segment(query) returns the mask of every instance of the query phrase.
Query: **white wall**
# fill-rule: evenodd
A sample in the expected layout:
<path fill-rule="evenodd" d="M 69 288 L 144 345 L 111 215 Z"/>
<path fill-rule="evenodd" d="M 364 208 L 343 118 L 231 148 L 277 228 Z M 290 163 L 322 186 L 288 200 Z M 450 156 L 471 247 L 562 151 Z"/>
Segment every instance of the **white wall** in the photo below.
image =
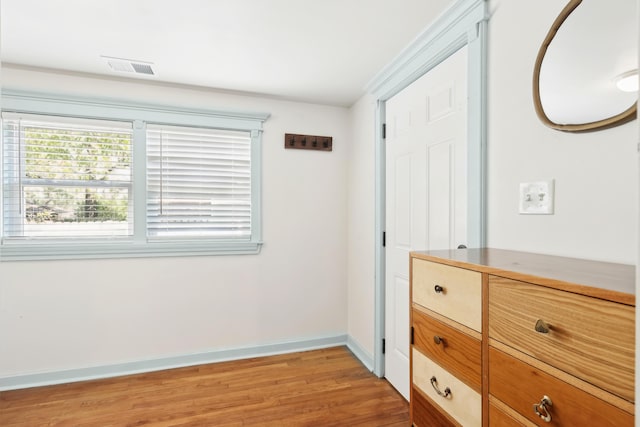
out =
<path fill-rule="evenodd" d="M 349 111 L 344 109 L 189 88 L 3 67 L 3 87 L 75 95 L 95 96 L 208 109 L 268 112 L 272 114 L 264 125 L 263 152 L 263 251 L 257 256 L 243 256 L 0 263 L 0 377 L 97 366 L 228 349 L 344 335 L 347 330 L 347 147 L 349 143 Z M 334 136 L 333 152 L 284 150 L 284 132 Z"/>
<path fill-rule="evenodd" d="M 0 376 L 93 366 L 348 333 L 367 355 L 373 355 L 374 251 L 374 100 L 366 95 L 350 110 L 189 88 L 127 82 L 3 67 L 3 86 L 76 95 L 92 95 L 201 108 L 264 111 L 273 114 L 264 127 L 264 248 L 259 256 L 0 263 Z M 488 158 L 488 242 L 490 246 L 629 263 L 636 263 L 638 210 L 637 121 L 617 128 L 588 134 L 567 134 L 547 129 L 536 118 L 531 99 L 531 73 L 540 42 L 564 3 L 491 0 L 489 29 Z M 556 214 L 551 216 L 521 216 L 516 212 L 519 182 L 551 178 L 556 180 Z M 334 151 L 329 153 L 283 150 L 284 132 L 334 135 Z M 599 198 L 593 203 L 587 202 L 594 193 Z"/>
<path fill-rule="evenodd" d="M 636 357 L 635 370 L 635 394 L 637 397 L 640 393 L 640 358 Z M 636 306 L 636 323 L 635 328 L 636 356 L 640 347 L 640 317 Z M 636 295 L 640 295 L 640 276 L 638 273 L 638 266 L 640 266 L 640 247 L 638 250 L 636 264 L 636 286 L 635 291 Z M 640 22 L 640 0 L 636 0 L 637 10 L 637 22 Z M 638 57 L 640 63 L 640 29 L 638 32 Z M 640 145 L 640 120 L 636 120 L 638 132 L 638 142 Z M 640 172 L 640 150 L 636 155 L 638 169 Z M 636 417 L 635 422 L 635 426 L 640 427 L 640 417 Z M 638 99 L 637 104 L 638 109 L 640 110 L 640 99 Z M 639 225 L 640 223 L 640 214 L 637 218 Z M 640 245 L 640 234 L 639 232 L 638 245 Z M 638 199 L 640 202 L 640 191 L 638 194 Z M 638 413 L 638 407 L 634 408 Z M 640 178 L 636 182 L 640 182 Z"/>
<path fill-rule="evenodd" d="M 348 334 L 362 349 L 371 361 L 374 354 L 374 334 L 375 270 L 375 184 L 375 99 L 371 96 L 363 96 L 350 110 L 350 120 L 352 129 L 349 148 L 348 189 L 349 199 L 348 208 Z"/>
<path fill-rule="evenodd" d="M 633 122 L 608 130 L 579 134 L 563 133 L 544 127 L 535 114 L 531 96 L 532 72 L 538 50 L 552 22 L 566 3 L 553 1 L 533 2 L 516 2 L 508 0 L 490 0 L 488 76 L 488 246 L 633 264 L 637 261 L 638 177 L 636 146 L 638 138 L 638 122 Z M 518 196 L 519 182 L 555 179 L 555 214 L 550 216 L 518 215 Z"/>
<path fill-rule="evenodd" d="M 636 149 L 638 138 L 638 120 L 610 130 L 582 134 L 561 133 L 545 127 L 537 118 L 532 101 L 532 72 L 538 50 L 552 22 L 566 2 L 521 2 L 506 0 L 491 0 L 488 48 L 488 245 L 494 247 L 635 264 L 638 250 L 638 159 Z M 373 245 L 374 203 L 374 99 L 365 95 L 351 110 L 352 138 L 349 156 L 349 334 L 369 352 L 373 353 L 374 249 Z M 556 189 L 555 214 L 550 216 L 518 215 L 518 183 L 555 178 Z"/>

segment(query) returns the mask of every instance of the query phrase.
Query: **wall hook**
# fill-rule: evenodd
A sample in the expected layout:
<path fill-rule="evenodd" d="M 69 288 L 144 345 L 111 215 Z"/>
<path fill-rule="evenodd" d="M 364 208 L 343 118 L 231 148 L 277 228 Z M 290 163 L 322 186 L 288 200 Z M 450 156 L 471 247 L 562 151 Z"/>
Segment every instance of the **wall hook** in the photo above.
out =
<path fill-rule="evenodd" d="M 332 137 L 328 136 L 307 135 L 301 134 L 293 134 L 285 133 L 285 143 L 284 145 L 286 149 L 302 149 L 324 151 L 332 151 Z"/>

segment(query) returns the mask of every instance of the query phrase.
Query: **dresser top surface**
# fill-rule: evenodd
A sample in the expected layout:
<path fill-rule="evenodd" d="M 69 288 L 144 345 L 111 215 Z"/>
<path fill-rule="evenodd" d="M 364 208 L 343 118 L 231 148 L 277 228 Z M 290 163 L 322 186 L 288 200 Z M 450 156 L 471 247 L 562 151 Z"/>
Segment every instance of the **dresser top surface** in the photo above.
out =
<path fill-rule="evenodd" d="M 475 249 L 436 250 L 432 251 L 415 251 L 411 253 L 413 257 L 464 268 L 517 280 L 530 282 L 559 289 L 587 294 L 599 298 L 635 305 L 635 266 L 628 265 L 556 256 L 490 248 Z"/>

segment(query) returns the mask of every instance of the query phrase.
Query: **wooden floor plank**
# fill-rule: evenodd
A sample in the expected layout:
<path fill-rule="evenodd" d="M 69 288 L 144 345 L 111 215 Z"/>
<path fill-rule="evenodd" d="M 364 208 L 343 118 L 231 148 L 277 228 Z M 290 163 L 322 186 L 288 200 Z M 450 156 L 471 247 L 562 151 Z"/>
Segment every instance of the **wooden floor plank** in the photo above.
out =
<path fill-rule="evenodd" d="M 0 427 L 33 427 L 37 426 L 74 427 L 143 426 L 166 427 L 215 426 L 228 427 L 265 426 L 358 426 L 391 427 L 407 426 L 409 422 L 408 403 L 389 383 L 374 376 L 344 346 L 327 349 L 212 364 L 92 381 L 4 392 L 0 392 Z"/>

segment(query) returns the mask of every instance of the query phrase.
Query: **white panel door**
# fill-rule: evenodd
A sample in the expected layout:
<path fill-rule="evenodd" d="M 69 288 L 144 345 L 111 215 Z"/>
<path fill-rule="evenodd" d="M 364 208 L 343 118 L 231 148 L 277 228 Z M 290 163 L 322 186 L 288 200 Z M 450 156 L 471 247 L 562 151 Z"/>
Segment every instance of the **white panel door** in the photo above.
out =
<path fill-rule="evenodd" d="M 446 249 L 467 243 L 467 48 L 464 47 L 392 98 L 386 102 L 387 133 L 386 138 L 386 225 L 385 330 L 385 376 L 405 398 L 409 399 L 409 252 L 413 250 Z"/>

